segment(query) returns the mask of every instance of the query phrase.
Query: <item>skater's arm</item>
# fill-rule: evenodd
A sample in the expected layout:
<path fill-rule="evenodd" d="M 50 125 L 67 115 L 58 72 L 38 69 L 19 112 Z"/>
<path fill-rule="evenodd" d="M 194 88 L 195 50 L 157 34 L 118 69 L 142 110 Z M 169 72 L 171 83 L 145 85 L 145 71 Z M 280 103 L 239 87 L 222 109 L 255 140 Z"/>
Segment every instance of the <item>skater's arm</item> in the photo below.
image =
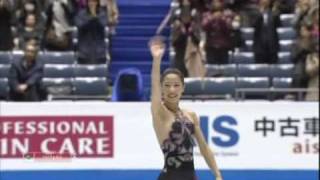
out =
<path fill-rule="evenodd" d="M 191 114 L 194 121 L 195 131 L 195 136 L 199 146 L 201 154 L 202 154 L 207 164 L 215 175 L 216 176 L 216 180 L 222 180 L 222 176 L 215 160 L 214 155 L 212 151 L 207 144 L 204 137 L 202 132 L 200 126 L 199 120 L 196 114 L 193 112 Z"/>

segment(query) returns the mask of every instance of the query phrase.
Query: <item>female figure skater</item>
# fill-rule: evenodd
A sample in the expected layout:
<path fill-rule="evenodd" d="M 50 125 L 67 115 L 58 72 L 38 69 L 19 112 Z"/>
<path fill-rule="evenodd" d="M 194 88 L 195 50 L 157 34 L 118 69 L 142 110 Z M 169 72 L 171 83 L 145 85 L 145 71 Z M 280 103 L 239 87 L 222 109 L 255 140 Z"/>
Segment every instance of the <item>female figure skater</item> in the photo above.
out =
<path fill-rule="evenodd" d="M 212 152 L 206 143 L 200 128 L 199 120 L 197 116 L 194 112 L 179 108 L 179 101 L 184 89 L 184 78 L 181 72 L 176 69 L 167 69 L 160 78 L 160 66 L 163 55 L 165 51 L 165 46 L 162 39 L 159 37 L 151 39 L 149 46 L 153 57 L 152 78 L 152 90 L 151 105 L 153 120 L 153 124 L 157 138 L 163 152 L 165 161 L 163 170 L 157 180 L 196 180 L 193 158 L 193 147 L 195 144 L 193 136 L 197 140 L 201 153 L 204 157 L 208 165 L 214 173 L 216 177 L 216 180 L 222 180 L 222 176 L 217 166 Z"/>

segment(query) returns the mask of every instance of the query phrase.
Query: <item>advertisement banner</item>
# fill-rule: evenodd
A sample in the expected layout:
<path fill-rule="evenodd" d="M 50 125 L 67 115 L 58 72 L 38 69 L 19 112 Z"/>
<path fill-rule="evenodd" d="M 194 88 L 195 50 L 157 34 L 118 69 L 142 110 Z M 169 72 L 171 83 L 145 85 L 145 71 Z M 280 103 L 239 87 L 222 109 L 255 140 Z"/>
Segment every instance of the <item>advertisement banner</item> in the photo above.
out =
<path fill-rule="evenodd" d="M 116 103 L 94 102 L 54 102 L 50 103 L 0 103 L 0 171 L 29 170 L 75 170 L 79 169 L 83 170 L 102 169 L 106 170 L 123 169 L 161 169 L 163 165 L 163 156 L 156 138 L 152 124 L 150 103 Z M 260 102 L 183 102 L 180 107 L 195 111 L 199 118 L 203 134 L 210 148 L 214 151 L 219 167 L 226 170 L 244 169 L 317 170 L 319 162 L 319 112 L 318 103 Z M 197 169 L 209 169 L 196 146 L 195 148 L 195 165 Z"/>

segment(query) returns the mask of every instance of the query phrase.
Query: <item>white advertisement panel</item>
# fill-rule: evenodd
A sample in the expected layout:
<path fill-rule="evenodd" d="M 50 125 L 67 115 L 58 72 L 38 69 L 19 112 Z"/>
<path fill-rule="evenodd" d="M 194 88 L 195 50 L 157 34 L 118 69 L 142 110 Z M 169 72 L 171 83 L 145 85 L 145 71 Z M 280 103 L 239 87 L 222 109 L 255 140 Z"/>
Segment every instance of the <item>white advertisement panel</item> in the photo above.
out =
<path fill-rule="evenodd" d="M 94 102 L 54 102 L 50 103 L 0 103 L 0 170 L 31 170 L 54 169 L 160 169 L 163 165 L 163 157 L 153 130 L 149 103 L 116 103 Z M 318 103 L 267 102 L 244 102 L 240 103 L 228 102 L 186 102 L 181 104 L 181 107 L 195 111 L 199 117 L 204 135 L 209 145 L 215 153 L 218 164 L 221 169 L 314 169 L 318 169 L 319 143 L 319 112 Z M 195 151 L 195 165 L 197 169 L 208 169 L 196 146 Z"/>

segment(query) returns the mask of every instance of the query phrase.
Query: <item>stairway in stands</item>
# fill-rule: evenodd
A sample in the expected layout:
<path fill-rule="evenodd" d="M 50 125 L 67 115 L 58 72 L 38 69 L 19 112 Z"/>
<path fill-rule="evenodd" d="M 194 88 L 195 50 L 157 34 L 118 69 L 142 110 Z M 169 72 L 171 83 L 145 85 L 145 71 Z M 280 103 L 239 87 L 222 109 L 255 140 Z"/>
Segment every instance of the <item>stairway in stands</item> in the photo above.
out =
<path fill-rule="evenodd" d="M 152 64 L 152 59 L 148 47 L 148 42 L 152 36 L 154 36 L 157 28 L 168 11 L 169 9 L 169 4 L 165 5 L 156 4 L 158 5 L 146 4 L 143 5 L 139 4 L 120 4 L 119 7 L 120 15 L 119 24 L 116 30 L 116 35 L 112 37 L 112 44 L 111 46 L 112 58 L 109 69 L 110 71 L 110 77 L 114 80 L 117 75 L 118 71 L 125 68 L 134 67 L 138 68 L 142 72 L 143 76 L 144 84 L 145 89 L 149 89 L 151 84 L 150 79 L 151 70 Z M 162 70 L 169 66 L 169 54 L 167 49 L 167 51 L 161 66 Z M 167 38 L 169 34 L 168 27 L 163 33 Z"/>

